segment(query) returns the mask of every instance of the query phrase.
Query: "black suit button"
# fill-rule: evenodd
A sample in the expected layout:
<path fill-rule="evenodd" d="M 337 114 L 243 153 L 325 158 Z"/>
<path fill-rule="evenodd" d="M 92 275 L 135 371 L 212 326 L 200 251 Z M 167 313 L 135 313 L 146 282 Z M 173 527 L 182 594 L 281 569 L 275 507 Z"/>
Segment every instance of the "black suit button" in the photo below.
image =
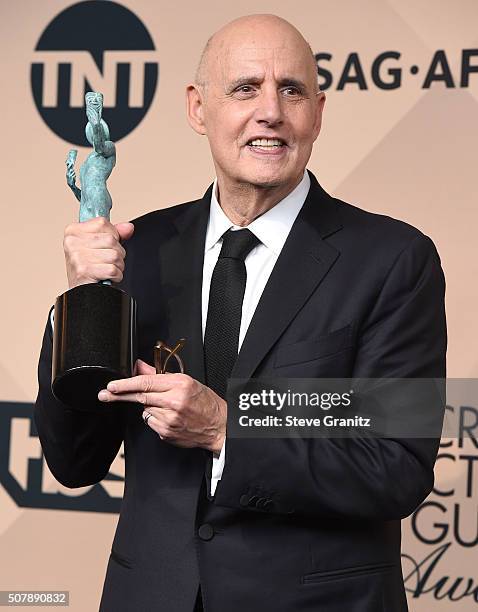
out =
<path fill-rule="evenodd" d="M 251 507 L 256 507 L 257 502 L 259 499 L 260 498 L 256 495 L 250 497 L 248 501 L 248 505 Z"/>
<path fill-rule="evenodd" d="M 249 496 L 245 494 L 241 495 L 239 502 L 242 507 L 247 507 L 249 504 Z"/>
<path fill-rule="evenodd" d="M 207 523 L 200 526 L 198 532 L 199 537 L 204 541 L 208 541 L 212 539 L 214 535 L 214 529 L 211 524 L 207 524 Z"/>
<path fill-rule="evenodd" d="M 257 500 L 256 504 L 255 504 L 257 508 L 262 509 L 263 509 L 269 500 L 268 500 L 265 498 L 261 498 Z"/>

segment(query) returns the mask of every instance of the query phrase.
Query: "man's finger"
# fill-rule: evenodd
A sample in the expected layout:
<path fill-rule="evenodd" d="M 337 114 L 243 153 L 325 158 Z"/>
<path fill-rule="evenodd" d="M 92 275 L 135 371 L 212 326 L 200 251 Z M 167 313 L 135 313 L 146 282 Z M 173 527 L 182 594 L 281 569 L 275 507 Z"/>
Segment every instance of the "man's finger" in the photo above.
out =
<path fill-rule="evenodd" d="M 74 228 L 70 231 L 68 228 L 65 232 L 64 242 L 70 251 L 85 249 L 114 249 L 124 258 L 126 252 L 124 248 L 113 233 L 108 231 L 100 232 L 88 232 L 81 234 L 73 232 Z"/>
<path fill-rule="evenodd" d="M 140 392 L 147 393 L 168 391 L 178 385 L 179 381 L 178 377 L 184 375 L 172 374 L 152 374 L 144 374 L 128 378 L 111 381 L 107 386 L 107 390 L 115 394 L 121 393 Z"/>
<path fill-rule="evenodd" d="M 109 222 L 106 218 L 100 216 L 88 220 L 88 221 L 73 223 L 69 224 L 65 229 L 65 235 L 83 235 L 86 233 L 96 233 L 103 232 L 113 234 L 118 241 L 120 236 L 116 227 Z"/>
<path fill-rule="evenodd" d="M 156 420 L 154 416 L 151 412 L 149 412 L 146 410 L 144 410 L 142 414 L 142 418 L 145 424 L 151 426 L 151 425 L 149 422 L 152 418 L 154 423 L 155 419 Z"/>
<path fill-rule="evenodd" d="M 162 393 L 135 391 L 137 392 L 112 393 L 107 390 L 101 390 L 98 394 L 98 399 L 103 402 L 129 402 L 138 403 L 146 406 L 163 407 Z"/>
<path fill-rule="evenodd" d="M 135 368 L 136 375 L 152 375 L 156 374 L 156 372 L 155 368 L 142 360 L 141 359 L 137 359 L 136 363 Z"/>
<path fill-rule="evenodd" d="M 121 223 L 115 224 L 115 227 L 118 233 L 121 240 L 127 240 L 133 235 L 134 231 L 134 225 L 130 222 L 123 222 L 125 223 Z"/>
<path fill-rule="evenodd" d="M 146 423 L 150 428 L 158 434 L 160 438 L 164 440 L 173 441 L 173 434 L 168 427 L 164 422 L 162 422 L 153 415 L 148 417 Z M 147 410 L 142 415 L 144 419 L 148 414 Z"/>
<path fill-rule="evenodd" d="M 174 395 L 168 392 L 142 392 L 142 391 L 122 393 L 112 393 L 105 388 L 98 393 L 98 399 L 103 402 L 131 402 L 141 404 L 147 409 L 151 408 L 156 417 L 160 418 L 163 411 L 170 411 L 175 409 Z"/>

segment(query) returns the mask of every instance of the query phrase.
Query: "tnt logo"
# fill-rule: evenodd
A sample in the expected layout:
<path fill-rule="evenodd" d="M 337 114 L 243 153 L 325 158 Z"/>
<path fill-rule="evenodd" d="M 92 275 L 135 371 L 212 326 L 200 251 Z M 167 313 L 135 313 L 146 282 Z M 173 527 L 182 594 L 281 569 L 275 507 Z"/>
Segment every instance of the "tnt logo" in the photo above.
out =
<path fill-rule="evenodd" d="M 101 91 L 104 96 L 104 106 L 103 117 L 112 131 L 112 140 L 118 141 L 132 131 L 143 119 L 152 103 L 158 79 L 159 68 L 154 43 L 147 29 L 134 13 L 117 3 L 107 0 L 87 0 L 73 5 L 58 14 L 44 30 L 35 49 L 35 58 L 31 68 L 31 82 L 33 98 L 40 115 L 49 127 L 61 138 L 75 145 L 88 146 L 85 136 L 84 96 L 87 91 Z"/>

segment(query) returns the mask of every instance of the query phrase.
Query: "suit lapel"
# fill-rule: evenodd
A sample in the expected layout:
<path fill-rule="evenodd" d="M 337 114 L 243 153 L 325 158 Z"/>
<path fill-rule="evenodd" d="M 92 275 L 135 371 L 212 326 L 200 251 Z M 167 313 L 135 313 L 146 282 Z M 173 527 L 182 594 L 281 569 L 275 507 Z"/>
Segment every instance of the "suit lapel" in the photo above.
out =
<path fill-rule="evenodd" d="M 201 200 L 190 206 L 174 220 L 175 231 L 168 241 L 160 247 L 160 262 L 163 291 L 166 302 L 169 342 L 174 343 L 184 336 L 186 343 L 180 354 L 184 360 L 186 373 L 204 383 L 205 377 L 202 332 L 202 279 L 205 239 L 209 214 L 212 185 Z"/>
<path fill-rule="evenodd" d="M 336 206 L 333 200 L 320 186 L 310 172 L 311 186 L 305 202 L 291 230 L 267 283 L 248 329 L 231 375 L 232 378 L 251 378 L 260 363 L 309 297 L 332 267 L 339 255 L 339 251 L 327 243 L 324 238 L 339 230 L 341 225 Z"/>
<path fill-rule="evenodd" d="M 337 260 L 339 252 L 325 241 L 326 237 L 342 228 L 336 205 L 333 200 L 320 186 L 310 172 L 311 188 L 304 204 L 292 228 L 261 297 L 247 332 L 231 375 L 234 378 L 251 378 L 260 363 Z M 181 354 L 184 358 L 186 373 L 201 382 L 205 382 L 205 375 L 202 330 L 202 278 L 205 240 L 209 214 L 212 185 L 202 199 L 174 218 L 174 232 L 160 248 L 160 268 L 168 321 L 168 340 L 172 343 L 183 337 L 187 339 Z"/>

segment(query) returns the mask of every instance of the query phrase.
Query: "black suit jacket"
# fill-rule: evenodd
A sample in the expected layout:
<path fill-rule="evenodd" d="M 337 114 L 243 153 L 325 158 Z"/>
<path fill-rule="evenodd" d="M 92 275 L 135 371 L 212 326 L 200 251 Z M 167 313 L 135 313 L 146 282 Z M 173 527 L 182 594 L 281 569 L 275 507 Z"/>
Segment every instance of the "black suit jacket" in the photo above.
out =
<path fill-rule="evenodd" d="M 106 475 L 123 439 L 125 446 L 125 493 L 100 605 L 103 612 L 191 612 L 199 583 L 207 612 L 344 612 L 399 612 L 407 609 L 400 564 L 400 519 L 410 514 L 431 490 L 438 439 L 227 439 L 225 469 L 213 500 L 207 498 L 205 477 L 211 455 L 202 449 L 179 449 L 161 440 L 154 431 L 144 425 L 138 404 L 100 406 L 101 412 L 79 413 L 56 401 L 51 394 L 51 331 L 47 324 L 39 365 L 39 389 L 35 418 L 48 465 L 58 480 L 70 488 L 98 482 Z M 328 196 L 311 174 L 312 186 L 262 295 L 234 367 L 233 377 L 444 377 L 446 345 L 443 274 L 433 241 L 408 224 L 364 211 Z M 139 357 L 152 364 L 152 346 L 158 338 L 170 343 L 186 336 L 184 355 L 188 374 L 204 382 L 204 365 L 201 326 L 201 289 L 204 246 L 211 192 L 210 187 L 203 199 L 148 214 L 134 221 L 135 233 L 127 245 L 126 271 L 122 287 L 139 302 Z"/>

